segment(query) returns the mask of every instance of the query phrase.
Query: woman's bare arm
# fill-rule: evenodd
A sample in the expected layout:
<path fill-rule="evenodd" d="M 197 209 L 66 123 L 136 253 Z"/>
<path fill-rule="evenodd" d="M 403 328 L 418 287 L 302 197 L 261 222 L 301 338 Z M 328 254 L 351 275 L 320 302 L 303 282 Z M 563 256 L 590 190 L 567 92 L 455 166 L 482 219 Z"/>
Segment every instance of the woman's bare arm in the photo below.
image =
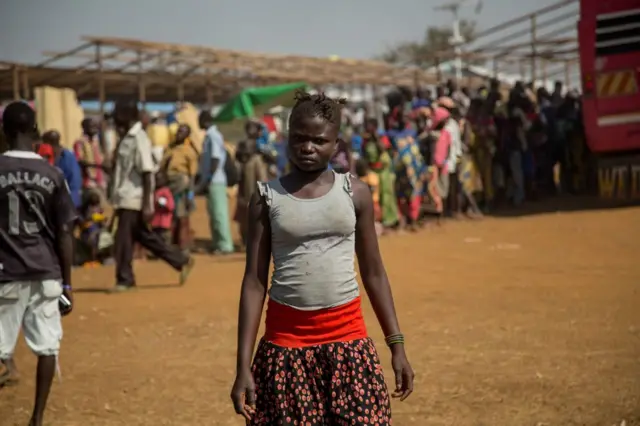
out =
<path fill-rule="evenodd" d="M 398 335 L 400 331 L 389 281 L 380 254 L 374 222 L 373 202 L 369 188 L 361 181 L 352 178 L 353 198 L 357 216 L 356 231 L 356 251 L 361 274 L 364 286 L 385 336 Z M 414 373 L 407 359 L 403 342 L 390 345 L 392 357 L 392 365 L 395 377 L 395 390 L 391 396 L 404 401 L 413 391 Z"/>
<path fill-rule="evenodd" d="M 365 184 L 357 179 L 352 179 L 353 197 L 357 217 L 356 232 L 356 251 L 360 272 L 364 286 L 378 320 L 385 336 L 401 333 L 400 331 L 389 281 L 381 257 L 376 233 L 373 204 L 371 192 Z"/>
<path fill-rule="evenodd" d="M 268 278 L 271 255 L 271 233 L 268 215 L 268 207 L 259 191 L 255 191 L 249 204 L 247 246 L 245 271 L 242 283 L 238 322 L 237 370 L 239 371 L 250 368 L 254 348 L 268 285 Z"/>

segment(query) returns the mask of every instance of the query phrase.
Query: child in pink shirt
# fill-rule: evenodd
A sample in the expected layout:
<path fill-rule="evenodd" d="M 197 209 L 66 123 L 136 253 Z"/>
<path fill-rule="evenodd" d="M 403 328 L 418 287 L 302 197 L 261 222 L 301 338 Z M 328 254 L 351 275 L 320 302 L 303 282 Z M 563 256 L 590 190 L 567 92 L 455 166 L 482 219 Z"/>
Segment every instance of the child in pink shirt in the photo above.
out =
<path fill-rule="evenodd" d="M 435 145 L 433 151 L 433 160 L 430 169 L 428 189 L 429 194 L 435 204 L 436 210 L 439 216 L 438 222 L 443 211 L 443 200 L 449 192 L 449 174 L 447 166 L 447 161 L 450 152 L 452 139 L 450 133 L 444 128 L 450 117 L 449 111 L 441 107 L 436 107 L 432 117 L 432 128 L 435 138 Z"/>
<path fill-rule="evenodd" d="M 155 204 L 155 211 L 150 225 L 153 231 L 161 235 L 167 242 L 170 238 L 173 225 L 173 219 L 175 206 L 175 202 L 171 190 L 167 185 L 165 179 L 158 175 L 156 182 L 156 190 L 154 194 Z"/>

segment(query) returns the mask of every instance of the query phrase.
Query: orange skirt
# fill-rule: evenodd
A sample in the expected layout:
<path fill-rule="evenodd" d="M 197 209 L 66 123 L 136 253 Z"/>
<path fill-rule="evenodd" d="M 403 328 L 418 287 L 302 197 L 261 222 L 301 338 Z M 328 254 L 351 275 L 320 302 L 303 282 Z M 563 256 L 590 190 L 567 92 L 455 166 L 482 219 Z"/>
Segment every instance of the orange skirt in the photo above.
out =
<path fill-rule="evenodd" d="M 263 340 L 282 347 L 297 348 L 339 342 L 343 342 L 366 338 L 367 332 L 361 309 L 361 297 L 357 298 L 341 306 L 318 310 L 308 311 L 296 309 L 276 302 L 269 298 L 265 323 L 266 328 Z"/>

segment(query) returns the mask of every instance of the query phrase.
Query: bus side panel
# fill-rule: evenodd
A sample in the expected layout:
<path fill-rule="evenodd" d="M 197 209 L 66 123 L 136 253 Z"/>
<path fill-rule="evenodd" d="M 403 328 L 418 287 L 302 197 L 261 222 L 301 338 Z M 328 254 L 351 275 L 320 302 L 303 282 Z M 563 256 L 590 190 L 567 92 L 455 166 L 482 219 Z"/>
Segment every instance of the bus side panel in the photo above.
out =
<path fill-rule="evenodd" d="M 640 9 L 640 5 L 638 0 L 593 0 L 587 3 L 592 3 L 593 11 L 596 14 L 612 13 L 636 9 Z"/>
<path fill-rule="evenodd" d="M 638 93 L 631 95 L 627 95 L 607 97 L 601 97 L 597 99 L 598 110 L 600 115 L 606 115 L 630 113 L 640 113 L 640 97 Z"/>
<path fill-rule="evenodd" d="M 640 125 L 629 124 L 623 125 L 599 126 L 595 120 L 594 124 L 587 125 L 585 121 L 585 129 L 587 140 L 587 145 L 593 153 L 600 154 L 640 150 Z M 583 111 L 583 117 L 587 119 L 588 112 Z"/>
<path fill-rule="evenodd" d="M 595 43 L 595 18 L 592 19 L 583 17 L 578 23 L 579 57 L 583 82 L 591 78 L 591 90 L 588 90 L 583 83 L 583 92 L 582 109 L 583 119 L 587 141 L 587 144 L 592 152 L 602 151 L 606 149 L 602 144 L 598 143 L 601 139 L 597 137 L 598 132 L 597 117 L 598 117 L 597 106 L 597 101 L 595 97 L 595 51 L 594 47 Z M 583 14 L 588 11 L 582 10 Z"/>
<path fill-rule="evenodd" d="M 640 158 L 637 154 L 640 147 L 640 125 L 628 124 L 598 125 L 598 119 L 607 114 L 617 114 L 637 110 L 639 102 L 634 102 L 636 95 L 596 98 L 597 73 L 614 72 L 639 66 L 640 52 L 625 53 L 596 59 L 596 19 L 597 15 L 626 11 L 640 8 L 640 2 L 636 0 L 580 0 L 580 21 L 578 27 L 579 50 L 582 75 L 585 82 L 590 78 L 592 91 L 584 90 L 582 110 L 588 146 L 596 156 L 596 168 L 599 194 L 601 198 L 623 200 L 640 199 Z"/>
<path fill-rule="evenodd" d="M 622 120 L 625 115 L 639 113 L 640 105 L 639 94 L 607 97 L 597 97 L 597 80 L 599 73 L 614 72 L 618 70 L 628 70 L 640 56 L 640 52 L 632 55 L 617 55 L 620 59 L 613 56 L 596 58 L 595 53 L 596 31 L 595 10 L 598 6 L 598 13 L 620 12 L 619 4 L 612 6 L 613 1 L 607 2 L 598 1 L 594 3 L 585 4 L 578 25 L 578 34 L 581 71 L 584 83 L 582 109 L 587 142 L 591 151 L 595 153 L 606 153 L 640 149 L 640 123 L 631 122 Z M 603 120 L 613 120 L 619 119 L 623 121 L 618 124 L 604 124 Z M 606 12 L 601 11 L 602 2 L 607 4 Z M 584 87 L 589 79 L 592 87 Z M 626 67 L 620 66 L 626 63 Z"/>

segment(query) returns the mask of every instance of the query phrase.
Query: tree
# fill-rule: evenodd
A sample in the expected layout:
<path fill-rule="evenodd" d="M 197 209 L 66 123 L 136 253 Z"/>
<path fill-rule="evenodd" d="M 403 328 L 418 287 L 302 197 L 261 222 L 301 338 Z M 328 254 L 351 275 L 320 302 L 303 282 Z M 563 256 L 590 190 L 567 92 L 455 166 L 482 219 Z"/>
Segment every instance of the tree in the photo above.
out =
<path fill-rule="evenodd" d="M 387 62 L 398 65 L 416 65 L 424 68 L 436 65 L 438 53 L 440 56 L 440 61 L 445 62 L 453 58 L 453 48 L 449 42 L 453 32 L 451 27 L 427 27 L 423 40 L 419 42 L 406 42 L 400 43 L 385 52 L 378 58 Z M 461 20 L 460 25 L 461 35 L 467 43 L 474 40 L 475 28 L 475 22 L 465 20 Z"/>

